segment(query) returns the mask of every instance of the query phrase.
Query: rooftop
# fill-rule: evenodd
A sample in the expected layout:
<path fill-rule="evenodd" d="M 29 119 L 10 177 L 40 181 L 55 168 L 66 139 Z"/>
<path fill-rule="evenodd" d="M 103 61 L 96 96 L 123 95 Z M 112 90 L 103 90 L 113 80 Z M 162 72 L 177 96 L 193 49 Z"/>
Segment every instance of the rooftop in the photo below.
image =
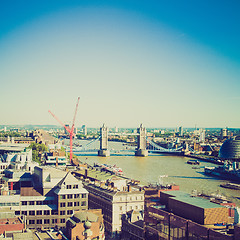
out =
<path fill-rule="evenodd" d="M 23 150 L 29 146 L 29 144 L 14 144 L 10 143 L 12 144 L 0 144 L 0 151 L 5 151 L 18 152 L 25 151 Z"/>
<path fill-rule="evenodd" d="M 173 198 L 179 201 L 184 202 L 193 206 L 194 206 L 205 209 L 212 208 L 221 208 L 225 207 L 215 203 L 213 203 L 208 200 L 195 196 L 193 196 L 187 193 L 180 191 L 176 190 L 178 191 L 163 192 L 166 194 L 170 194 L 168 195 L 173 196 Z"/>

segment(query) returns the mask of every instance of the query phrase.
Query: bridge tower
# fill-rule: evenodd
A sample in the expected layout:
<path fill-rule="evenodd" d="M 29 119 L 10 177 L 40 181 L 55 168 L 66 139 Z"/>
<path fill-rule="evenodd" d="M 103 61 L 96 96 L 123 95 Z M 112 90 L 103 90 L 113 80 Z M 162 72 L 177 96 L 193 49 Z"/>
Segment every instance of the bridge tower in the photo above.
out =
<path fill-rule="evenodd" d="M 135 156 L 139 156 L 143 157 L 148 156 L 148 150 L 145 148 L 147 148 L 146 137 L 146 129 L 141 123 L 140 128 L 138 128 L 138 134 L 140 134 L 136 137 L 138 137 L 138 144 L 137 148 L 135 152 Z"/>
<path fill-rule="evenodd" d="M 100 156 L 105 157 L 110 156 L 110 151 L 108 149 L 108 129 L 105 125 L 104 123 L 103 125 L 100 129 L 100 150 L 98 152 L 98 156 Z"/>

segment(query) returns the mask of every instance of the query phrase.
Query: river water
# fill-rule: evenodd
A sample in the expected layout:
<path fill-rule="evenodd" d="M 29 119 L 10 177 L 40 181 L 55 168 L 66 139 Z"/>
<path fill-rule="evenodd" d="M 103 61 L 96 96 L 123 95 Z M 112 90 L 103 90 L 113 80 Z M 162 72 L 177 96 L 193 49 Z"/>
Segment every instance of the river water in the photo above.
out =
<path fill-rule="evenodd" d="M 218 194 L 225 196 L 230 200 L 234 202 L 240 207 L 240 190 L 235 190 L 223 188 L 219 186 L 222 183 L 226 183 L 230 181 L 210 177 L 204 174 L 204 166 L 217 166 L 211 163 L 200 161 L 200 169 L 192 169 L 193 166 L 186 163 L 189 158 L 181 156 L 173 156 L 160 154 L 156 154 L 145 157 L 135 157 L 133 151 L 132 153 L 128 152 L 127 155 L 123 155 L 119 152 L 109 157 L 98 157 L 96 152 L 92 153 L 77 154 L 80 161 L 85 162 L 91 165 L 95 163 L 104 163 L 121 167 L 125 176 L 133 179 L 140 180 L 142 185 L 145 185 L 151 183 L 155 183 L 159 181 L 159 176 L 166 175 L 167 177 L 162 178 L 164 183 L 180 185 L 180 190 L 190 193 L 196 190 L 198 192 L 208 194 Z M 119 150 L 120 149 L 126 148 L 126 146 L 118 142 L 109 142 L 109 149 Z M 79 141 L 75 140 L 84 146 L 87 141 Z M 99 143 L 96 143 L 94 147 L 99 148 Z"/>

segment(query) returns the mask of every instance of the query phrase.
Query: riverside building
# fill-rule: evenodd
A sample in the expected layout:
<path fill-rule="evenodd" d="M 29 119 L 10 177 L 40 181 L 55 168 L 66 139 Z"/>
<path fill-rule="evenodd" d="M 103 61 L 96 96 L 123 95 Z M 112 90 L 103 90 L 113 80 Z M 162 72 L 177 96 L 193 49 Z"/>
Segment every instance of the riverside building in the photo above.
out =
<path fill-rule="evenodd" d="M 83 171 L 75 171 L 74 174 L 79 178 L 83 180 L 83 184 L 86 189 L 89 193 L 88 199 L 89 203 L 89 208 L 94 209 L 102 209 L 103 216 L 105 228 L 106 232 L 110 235 L 116 235 L 121 232 L 122 222 L 122 214 L 126 214 L 126 212 L 133 210 L 144 210 L 144 190 L 139 187 L 138 189 L 133 187 L 127 183 L 131 180 L 121 176 L 117 176 L 113 174 L 99 170 L 99 171 L 92 169 L 86 169 Z"/>
<path fill-rule="evenodd" d="M 128 186 L 122 190 L 118 190 L 114 185 L 110 183 L 107 185 L 104 183 L 99 182 L 91 183 L 93 182 L 87 183 L 85 181 L 84 186 L 89 193 L 89 208 L 96 209 L 102 209 L 104 217 L 104 222 L 106 231 L 111 235 L 116 235 L 121 232 L 122 220 L 122 214 L 124 214 L 128 211 L 133 210 L 144 210 L 144 191 L 140 189 L 141 190 L 132 189 L 132 187 Z"/>
<path fill-rule="evenodd" d="M 148 197 L 148 203 L 144 206 L 146 206 L 144 218 L 144 223 L 145 239 L 151 240 L 168 239 L 204 239 L 208 240 L 212 239 L 231 240 L 239 239 L 240 227 L 237 225 L 233 227 L 232 224 L 234 220 L 230 213 L 229 208 L 212 202 L 208 200 L 179 191 L 174 190 L 172 191 L 160 191 L 158 196 L 154 195 L 152 201 L 150 195 Z"/>

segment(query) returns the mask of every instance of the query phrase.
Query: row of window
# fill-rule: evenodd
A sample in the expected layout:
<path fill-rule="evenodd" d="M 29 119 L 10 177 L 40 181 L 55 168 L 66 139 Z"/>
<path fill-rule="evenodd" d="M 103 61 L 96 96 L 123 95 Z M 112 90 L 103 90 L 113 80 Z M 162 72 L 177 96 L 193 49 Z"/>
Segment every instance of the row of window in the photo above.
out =
<path fill-rule="evenodd" d="M 53 200 L 45 200 L 43 201 L 22 201 L 22 205 L 48 205 L 53 204 L 56 202 Z"/>
<path fill-rule="evenodd" d="M 129 197 L 129 199 L 130 201 L 135 200 L 143 200 L 143 196 L 136 196 L 134 197 Z M 120 197 L 120 201 L 124 201 L 122 200 L 126 201 L 126 198 L 122 199 L 124 198 Z"/>
<path fill-rule="evenodd" d="M 139 206 L 135 206 L 136 211 L 137 209 L 141 209 L 142 210 L 143 209 L 143 205 L 142 204 L 139 208 Z M 133 207 L 131 206 L 130 205 L 128 210 L 133 210 Z M 121 205 L 119 208 L 120 211 L 124 209 L 123 208 Z"/>
<path fill-rule="evenodd" d="M 68 194 L 66 195 L 60 195 L 60 199 L 69 199 L 76 198 L 80 198 L 81 195 L 81 198 L 87 198 L 87 194 Z"/>
<path fill-rule="evenodd" d="M 80 206 L 80 202 L 66 202 L 68 203 L 63 202 L 61 204 L 60 202 L 60 207 L 67 207 L 65 206 L 69 207 L 76 206 Z M 86 201 L 82 201 L 81 204 L 81 206 L 86 206 L 87 205 Z"/>
<path fill-rule="evenodd" d="M 38 219 L 36 220 L 28 220 L 28 224 L 50 224 L 50 219 Z M 53 224 L 58 223 L 58 219 L 51 219 L 51 223 Z M 60 223 L 65 223 L 66 220 L 63 218 L 64 219 L 60 219 Z"/>
<path fill-rule="evenodd" d="M 65 211 L 60 211 L 60 215 L 66 215 L 66 211 L 68 216 L 69 215 L 73 214 L 73 210 L 69 210 Z"/>
<path fill-rule="evenodd" d="M 80 187 L 77 185 L 67 185 L 67 189 L 78 189 Z"/>
<path fill-rule="evenodd" d="M 19 206 L 19 202 L 2 202 L 4 203 L 0 203 L 0 206 Z"/>
<path fill-rule="evenodd" d="M 58 215 L 58 211 L 56 210 L 51 210 L 51 213 L 50 210 L 43 210 L 45 211 L 39 210 L 35 211 L 31 210 L 33 211 L 22 211 L 21 214 L 24 215 L 32 216 L 39 215 L 37 216 L 46 215 Z M 16 216 L 17 215 L 20 215 L 20 211 L 15 211 Z"/>

